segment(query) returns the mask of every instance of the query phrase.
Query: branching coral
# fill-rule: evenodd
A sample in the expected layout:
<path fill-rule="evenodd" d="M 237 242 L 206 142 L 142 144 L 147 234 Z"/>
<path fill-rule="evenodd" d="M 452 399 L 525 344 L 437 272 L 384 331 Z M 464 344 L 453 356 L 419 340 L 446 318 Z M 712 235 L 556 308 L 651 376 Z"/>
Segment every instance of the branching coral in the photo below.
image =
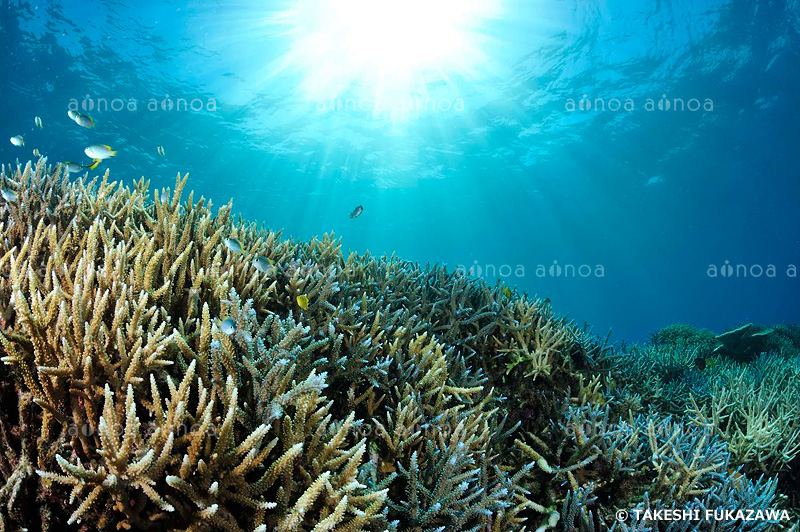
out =
<path fill-rule="evenodd" d="M 748 472 L 773 474 L 786 472 L 800 451 L 800 430 L 798 404 L 800 384 L 800 359 L 796 356 L 765 354 L 746 364 L 722 358 L 708 359 L 707 366 L 700 369 L 695 363 L 696 345 L 678 342 L 670 347 L 643 346 L 604 355 L 603 362 L 613 375 L 605 391 L 613 400 L 622 401 L 635 394 L 639 403 L 647 403 L 711 430 L 727 442 L 735 465 L 744 465 Z"/>
<path fill-rule="evenodd" d="M 674 324 L 662 328 L 651 335 L 650 339 L 650 343 L 657 347 L 667 347 L 673 350 L 680 350 L 689 347 L 697 349 L 699 355 L 705 355 L 711 352 L 717 346 L 717 340 L 714 333 L 706 329 L 702 329 L 684 324 Z"/>
<path fill-rule="evenodd" d="M 549 305 L 436 266 L 424 268 L 395 258 L 341 253 L 341 242 L 328 234 L 306 243 L 282 240 L 278 234 L 232 218 L 230 203 L 213 213 L 207 200 L 182 199 L 186 176 L 152 198 L 143 179 L 128 187 L 103 179 L 69 181 L 66 170 L 40 162 L 2 171 L 3 186 L 14 188 L 20 200 L 0 207 L 0 355 L 0 444 L 0 527 L 98 529 L 265 531 L 397 531 L 497 532 L 553 529 L 559 521 L 559 508 L 586 507 L 613 491 L 633 500 L 649 490 L 662 504 L 716 493 L 727 454 L 709 433 L 651 414 L 634 416 L 617 408 L 613 377 L 591 371 L 606 346 L 553 312 Z M 238 239 L 242 253 L 227 248 L 224 238 Z M 608 516 L 596 508 L 588 522 Z"/>
<path fill-rule="evenodd" d="M 693 399 L 689 412 L 696 424 L 710 428 L 727 440 L 731 452 L 738 463 L 755 467 L 762 472 L 772 474 L 787 470 L 794 459 L 800 452 L 800 392 L 798 388 L 800 373 L 796 359 L 784 359 L 762 355 L 744 370 L 729 365 L 717 376 L 712 400 L 703 402 Z"/>
<path fill-rule="evenodd" d="M 485 369 L 474 363 L 487 344 L 517 329 L 535 352 L 539 318 L 527 308 L 523 317 L 499 291 L 438 268 L 427 270 L 393 259 L 343 258 L 340 243 L 327 235 L 306 244 L 281 241 L 278 235 L 231 219 L 229 204 L 213 215 L 205 199 L 180 201 L 186 178 L 179 177 L 174 190 L 149 198 L 144 180 L 129 188 L 103 180 L 69 182 L 65 171 L 40 161 L 1 178 L 14 186 L 21 201 L 4 205 L 0 265 L 7 274 L 0 282 L 2 305 L 3 404 L 18 415 L 4 415 L 0 427 L 8 444 L 2 463 L 3 524 L 30 524 L 35 514 L 46 530 L 60 523 L 106 528 L 210 530 L 382 530 L 433 526 L 450 530 L 519 529 L 525 520 L 527 460 L 519 452 L 504 456 L 515 428 L 502 407 L 504 398 L 487 385 L 490 370 L 504 367 L 502 360 Z M 545 337 L 573 338 L 548 317 Z M 235 254 L 221 243 L 224 237 L 237 237 L 247 251 Z M 253 257 L 266 256 L 276 267 L 267 273 L 254 267 Z M 549 344 L 548 361 L 555 358 L 560 345 Z M 299 308 L 297 295 L 308 297 L 308 308 Z M 232 332 L 220 324 L 226 317 L 234 324 Z"/>
<path fill-rule="evenodd" d="M 552 456 L 546 456 L 533 448 L 541 445 L 537 437 L 527 436 L 529 443 L 518 440 L 518 444 L 528 456 L 536 460 L 539 468 L 556 479 L 564 479 L 571 490 L 562 503 L 560 526 L 566 531 L 575 530 L 588 531 L 613 529 L 619 525 L 613 512 L 620 508 L 629 509 L 623 501 L 652 500 L 656 508 L 703 509 L 730 508 L 732 501 L 741 501 L 742 508 L 773 509 L 776 499 L 774 479 L 764 479 L 754 482 L 739 472 L 731 469 L 731 456 L 725 443 L 711 432 L 673 419 L 650 414 L 614 420 L 609 407 L 586 406 L 569 406 L 561 429 L 572 434 Z"/>

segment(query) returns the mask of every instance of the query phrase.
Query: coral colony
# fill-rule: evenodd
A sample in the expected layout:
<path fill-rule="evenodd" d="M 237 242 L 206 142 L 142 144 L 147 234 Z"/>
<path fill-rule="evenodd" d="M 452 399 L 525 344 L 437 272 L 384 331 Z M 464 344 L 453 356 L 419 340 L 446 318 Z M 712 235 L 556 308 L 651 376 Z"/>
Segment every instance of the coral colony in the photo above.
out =
<path fill-rule="evenodd" d="M 681 325 L 662 330 L 643 346 L 611 346 L 553 313 L 549 304 L 439 266 L 424 267 L 392 257 L 342 254 L 340 242 L 329 236 L 298 243 L 231 216 L 230 203 L 212 213 L 210 202 L 182 197 L 187 177 L 178 176 L 174 191 L 151 194 L 144 180 L 127 187 L 104 178 L 69 180 L 68 168 L 40 161 L 2 169 L 2 189 L 13 193 L 0 203 L 0 345 L 0 530 L 80 530 L 505 532 L 510 531 L 789 530 L 789 510 L 798 506 L 797 457 L 800 452 L 800 330 L 746 326 L 723 336 Z"/>

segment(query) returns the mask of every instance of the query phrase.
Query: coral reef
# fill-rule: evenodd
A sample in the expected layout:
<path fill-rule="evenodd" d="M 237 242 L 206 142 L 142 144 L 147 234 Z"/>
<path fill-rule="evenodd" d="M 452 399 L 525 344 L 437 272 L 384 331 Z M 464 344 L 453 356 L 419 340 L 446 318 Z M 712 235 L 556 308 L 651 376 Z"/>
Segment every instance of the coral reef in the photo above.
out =
<path fill-rule="evenodd" d="M 713 352 L 718 353 L 738 361 L 750 361 L 761 353 L 766 351 L 769 338 L 773 331 L 772 329 L 758 330 L 750 323 L 738 327 L 716 336 L 716 339 L 719 344 Z"/>
<path fill-rule="evenodd" d="M 14 188 L 19 201 L 0 205 L 0 352 L 0 530 L 138 530 L 483 532 L 616 529 L 615 508 L 671 508 L 689 503 L 712 509 L 743 501 L 764 507 L 778 504 L 774 479 L 738 470 L 741 461 L 774 476 L 797 454 L 795 412 L 756 375 L 710 379 L 701 395 L 694 386 L 677 389 L 669 399 L 687 406 L 685 420 L 654 409 L 642 390 L 625 383 L 620 352 L 553 312 L 545 303 L 437 266 L 422 267 L 396 258 L 342 253 L 340 241 L 326 235 L 306 243 L 282 240 L 279 234 L 232 217 L 230 203 L 212 213 L 210 202 L 182 196 L 187 177 L 178 176 L 175 188 L 151 195 L 144 179 L 128 186 L 101 178 L 70 180 L 66 171 L 43 160 L 0 170 L 3 188 Z M 735 434 L 752 415 L 773 435 L 788 438 L 781 455 L 770 454 L 771 441 L 748 446 L 748 433 Z M 732 406 L 716 388 L 723 385 L 759 396 L 750 406 Z M 642 379 L 659 373 L 653 357 L 638 356 Z M 226 237 L 242 243 L 242 251 L 224 245 Z M 257 268 L 257 257 L 266 258 L 275 268 Z"/>
<path fill-rule="evenodd" d="M 614 375 L 606 392 L 613 401 L 635 405 L 630 411 L 641 411 L 644 405 L 655 406 L 659 412 L 667 412 L 712 433 L 726 443 L 734 467 L 754 477 L 764 474 L 779 479 L 784 492 L 797 505 L 800 486 L 795 477 L 800 454 L 800 350 L 795 349 L 791 332 L 795 328 L 784 326 L 769 327 L 747 325 L 712 338 L 725 338 L 729 345 L 735 345 L 738 353 L 748 352 L 748 356 L 732 357 L 718 349 L 709 351 L 709 335 L 685 335 L 678 341 L 670 343 L 656 342 L 657 333 L 649 344 L 604 354 L 602 363 Z M 707 364 L 698 367 L 695 356 L 699 351 L 708 354 Z M 751 346 L 757 343 L 759 347 L 756 351 L 741 348 L 742 343 Z M 754 340 L 732 341 L 743 336 L 756 336 Z M 673 329 L 688 330 L 684 325 Z"/>
<path fill-rule="evenodd" d="M 784 356 L 790 356 L 800 353 L 800 326 L 794 325 L 779 324 L 769 327 L 773 333 L 770 334 L 765 347 L 766 351 Z"/>
<path fill-rule="evenodd" d="M 717 337 L 711 331 L 684 324 L 674 324 L 665 327 L 652 334 L 650 338 L 650 343 L 655 346 L 660 347 L 668 347 L 674 349 L 690 346 L 697 348 L 703 353 L 707 353 L 713 350 L 717 344 Z"/>
<path fill-rule="evenodd" d="M 653 347 L 670 349 L 670 351 L 692 349 L 695 355 L 703 357 L 713 355 L 729 358 L 741 362 L 750 362 L 760 354 L 765 352 L 787 356 L 791 356 L 800 353 L 800 327 L 793 325 L 776 325 L 769 327 L 748 323 L 716 335 L 707 329 L 696 328 L 690 325 L 680 324 L 669 325 L 652 334 L 649 342 Z"/>

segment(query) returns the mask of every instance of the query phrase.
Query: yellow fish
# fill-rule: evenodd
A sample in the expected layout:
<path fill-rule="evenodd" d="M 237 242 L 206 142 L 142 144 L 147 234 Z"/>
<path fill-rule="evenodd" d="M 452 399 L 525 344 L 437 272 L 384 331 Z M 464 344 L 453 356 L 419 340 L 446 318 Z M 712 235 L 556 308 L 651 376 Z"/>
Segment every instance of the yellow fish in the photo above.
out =
<path fill-rule="evenodd" d="M 301 309 L 306 310 L 308 309 L 309 305 L 309 300 L 307 296 L 308 295 L 303 294 L 296 297 L 296 300 Z"/>
<path fill-rule="evenodd" d="M 512 292 L 510 288 L 506 286 L 503 290 L 503 293 L 505 297 L 510 298 L 512 297 Z"/>

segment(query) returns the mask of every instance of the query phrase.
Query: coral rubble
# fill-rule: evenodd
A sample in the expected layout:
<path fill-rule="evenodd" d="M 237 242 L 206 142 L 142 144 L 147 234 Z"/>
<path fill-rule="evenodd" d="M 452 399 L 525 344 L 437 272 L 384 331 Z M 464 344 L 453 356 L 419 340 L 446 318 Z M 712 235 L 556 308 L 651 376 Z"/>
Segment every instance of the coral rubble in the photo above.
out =
<path fill-rule="evenodd" d="M 71 182 L 64 168 L 39 163 L 2 169 L 3 187 L 14 187 L 19 201 L 0 205 L 0 352 L 0 530 L 38 530 L 409 531 L 422 532 L 645 529 L 643 523 L 615 523 L 616 508 L 721 507 L 743 501 L 761 509 L 778 505 L 774 474 L 785 470 L 800 448 L 796 413 L 755 376 L 740 379 L 732 373 L 696 387 L 657 382 L 691 414 L 672 416 L 631 386 L 620 384 L 625 374 L 606 344 L 552 312 L 550 305 L 436 266 L 422 267 L 396 258 L 342 253 L 341 242 L 327 235 L 307 243 L 282 240 L 279 234 L 232 217 L 230 203 L 212 213 L 210 202 L 182 196 L 187 177 L 178 177 L 174 190 L 151 196 L 143 179 L 129 187 L 101 178 Z M 639 356 L 641 378 L 661 379 L 657 356 Z M 752 404 L 733 403 L 722 387 L 752 396 Z M 748 429 L 751 416 L 769 440 L 753 440 Z M 779 524 L 771 520 L 751 529 L 732 523 L 725 530 L 762 530 Z M 221 242 L 228 237 L 242 243 L 243 253 L 234 253 Z M 759 464 L 763 479 L 742 471 L 741 464 Z M 266 257 L 275 268 L 255 268 L 254 257 Z M 787 439 L 779 453 L 772 439 Z"/>

